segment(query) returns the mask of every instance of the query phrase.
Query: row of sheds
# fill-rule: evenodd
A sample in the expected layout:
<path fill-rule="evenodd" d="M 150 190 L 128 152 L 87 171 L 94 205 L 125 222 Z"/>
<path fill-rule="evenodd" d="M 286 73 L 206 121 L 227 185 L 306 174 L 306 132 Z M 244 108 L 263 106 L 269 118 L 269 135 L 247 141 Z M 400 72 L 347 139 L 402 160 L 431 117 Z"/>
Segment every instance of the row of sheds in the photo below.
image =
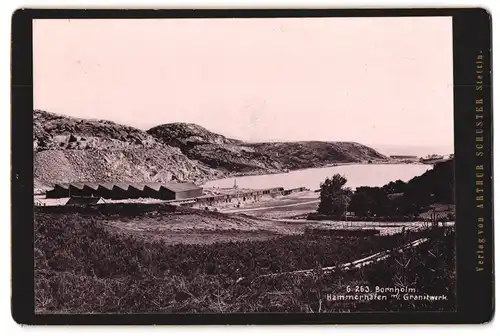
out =
<path fill-rule="evenodd" d="M 52 190 L 47 191 L 46 198 L 87 197 L 100 197 L 108 199 L 153 198 L 167 200 L 173 200 L 199 197 L 203 195 L 203 189 L 192 183 L 176 183 L 172 182 L 166 183 L 155 182 L 135 183 L 124 183 L 120 182 L 116 183 L 104 182 L 77 182 L 73 183 L 57 183 Z"/>

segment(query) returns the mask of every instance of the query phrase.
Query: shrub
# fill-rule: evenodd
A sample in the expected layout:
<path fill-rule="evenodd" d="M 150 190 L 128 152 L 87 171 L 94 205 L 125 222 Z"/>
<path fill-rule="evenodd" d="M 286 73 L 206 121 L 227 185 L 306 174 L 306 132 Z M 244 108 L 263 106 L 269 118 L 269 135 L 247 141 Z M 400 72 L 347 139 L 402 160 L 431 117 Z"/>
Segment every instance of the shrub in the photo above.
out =
<path fill-rule="evenodd" d="M 305 235 L 285 236 L 265 241 L 247 241 L 220 243 L 209 245 L 166 245 L 159 241 L 147 241 L 143 238 L 110 232 L 96 217 L 75 213 L 37 213 L 35 217 L 35 256 L 36 306 L 37 312 L 107 313 L 182 312 L 248 312 L 285 311 L 294 312 L 343 311 L 351 309 L 373 310 L 377 308 L 377 303 L 333 302 L 324 301 L 328 292 L 345 290 L 345 283 L 392 284 L 401 271 L 389 260 L 382 264 L 372 266 L 360 272 L 337 272 L 334 276 L 322 274 L 321 268 L 353 260 L 399 246 L 405 242 L 430 234 L 411 232 L 389 236 L 359 237 L 338 237 L 327 235 Z M 451 292 L 454 285 L 453 239 L 439 234 L 432 237 L 436 247 L 442 254 L 434 253 L 438 258 L 432 257 L 424 247 L 412 252 L 414 261 L 407 268 L 407 278 L 420 277 L 417 285 L 427 291 L 447 290 Z M 313 277 L 294 274 L 259 277 L 264 274 L 293 271 L 314 268 Z M 447 308 L 436 303 L 432 308 Z M 435 269 L 435 274 L 425 267 Z M 381 307 L 390 311 L 391 306 Z"/>

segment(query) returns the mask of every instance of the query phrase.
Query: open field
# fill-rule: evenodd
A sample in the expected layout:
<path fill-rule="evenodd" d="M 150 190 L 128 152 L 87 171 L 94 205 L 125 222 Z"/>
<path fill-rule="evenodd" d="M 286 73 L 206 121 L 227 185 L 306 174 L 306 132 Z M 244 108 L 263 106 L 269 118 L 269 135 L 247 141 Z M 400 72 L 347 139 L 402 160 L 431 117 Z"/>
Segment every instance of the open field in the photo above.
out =
<path fill-rule="evenodd" d="M 307 220 L 301 216 L 313 211 L 317 205 L 311 202 L 310 197 L 315 193 L 305 193 L 301 195 L 281 197 L 263 202 L 258 205 L 252 204 L 247 204 L 241 208 L 242 212 L 238 213 L 211 212 L 202 210 L 173 206 L 163 203 L 111 203 L 87 207 L 72 206 L 56 207 L 39 207 L 37 217 L 50 219 L 56 213 L 67 222 L 80 221 L 82 216 L 91 216 L 97 221 L 112 231 L 121 234 L 131 234 L 138 238 L 149 240 L 160 240 L 165 244 L 210 244 L 216 242 L 255 240 L 266 240 L 281 235 L 302 234 L 307 227 L 335 229 L 378 229 L 382 235 L 398 233 L 404 228 L 415 230 L 423 228 L 427 224 L 420 222 L 354 222 L 323 220 Z"/>
<path fill-rule="evenodd" d="M 416 302 L 342 301 L 329 300 L 328 295 L 345 294 L 346 286 L 394 286 L 395 280 L 402 276 L 408 284 L 427 294 L 452 293 L 454 284 L 453 265 L 453 237 L 431 236 L 431 241 L 398 257 L 403 259 L 404 270 L 400 268 L 401 261 L 390 260 L 351 272 L 339 272 L 329 275 L 314 271 L 310 276 L 289 275 L 267 278 L 260 275 L 332 266 L 365 257 L 384 250 L 394 248 L 428 234 L 424 232 L 412 232 L 402 235 L 342 238 L 330 236 L 300 234 L 272 235 L 270 230 L 266 241 L 211 241 L 212 245 L 176 243 L 161 238 L 170 231 L 147 233 L 160 239 L 145 239 L 144 226 L 140 231 L 140 223 L 145 222 L 177 228 L 177 239 L 181 235 L 201 237 L 201 232 L 182 230 L 179 218 L 189 219 L 194 228 L 201 217 L 168 207 L 149 205 L 129 212 L 113 208 L 87 209 L 37 209 L 35 226 L 36 310 L 40 313 L 68 312 L 72 313 L 151 312 L 303 312 L 364 310 L 368 311 L 379 310 L 446 309 L 454 306 L 453 297 L 444 302 Z M 215 218 L 233 218 L 222 214 L 205 214 Z M 260 230 L 247 230 L 246 235 L 258 235 Z M 242 218 L 233 223 L 245 223 Z M 135 225 L 126 224 L 131 220 L 135 221 Z M 219 231 L 213 230 L 210 234 L 217 235 Z M 181 212 L 176 219 L 175 211 Z M 120 219 L 114 217 L 121 213 Z M 226 230 L 225 234 L 235 231 Z"/>
<path fill-rule="evenodd" d="M 90 207 L 67 206 L 61 207 L 39 207 L 36 216 L 39 220 L 48 221 L 54 220 L 68 222 L 86 222 L 91 218 L 110 231 L 123 235 L 132 235 L 138 239 L 155 240 L 160 240 L 165 244 L 174 244 L 178 243 L 191 244 L 209 244 L 215 242 L 250 240 L 261 240 L 270 239 L 279 235 L 301 234 L 305 227 L 304 223 L 295 223 L 279 222 L 269 219 L 261 219 L 239 214 L 225 214 L 194 209 L 170 206 L 166 204 L 103 204 Z M 128 214 L 124 209 L 129 210 Z"/>
<path fill-rule="evenodd" d="M 195 212 L 186 214 L 173 214 L 164 216 L 126 219 L 103 219 L 100 223 L 116 232 L 130 234 L 151 240 L 160 240 L 168 244 L 182 243 L 187 244 L 208 244 L 216 242 L 222 242 L 248 240 L 260 240 L 269 239 L 277 236 L 301 233 L 304 228 L 302 223 L 293 224 L 283 223 L 277 223 L 273 221 L 256 219 L 245 216 L 236 215 L 210 214 L 213 216 L 205 216 Z"/>
<path fill-rule="evenodd" d="M 262 201 L 256 203 L 244 204 L 238 208 L 224 208 L 219 211 L 226 213 L 242 213 L 253 216 L 263 218 L 273 218 L 277 219 L 284 218 L 293 218 L 316 211 L 319 203 L 319 193 L 311 191 L 307 191 L 285 196 L 277 197 L 273 199 Z"/>

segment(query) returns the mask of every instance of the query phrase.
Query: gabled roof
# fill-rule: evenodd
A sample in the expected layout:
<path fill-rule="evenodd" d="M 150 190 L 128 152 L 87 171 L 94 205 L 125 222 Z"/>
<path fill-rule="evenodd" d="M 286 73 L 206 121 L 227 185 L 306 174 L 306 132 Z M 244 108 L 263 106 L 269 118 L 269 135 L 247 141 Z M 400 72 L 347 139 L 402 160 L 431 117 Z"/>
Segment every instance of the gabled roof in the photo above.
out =
<path fill-rule="evenodd" d="M 98 189 L 99 185 L 99 183 L 90 183 L 86 182 L 85 184 L 84 182 L 84 186 L 85 186 L 91 189 L 96 190 Z"/>
<path fill-rule="evenodd" d="M 142 182 L 137 183 L 119 182 L 75 182 L 71 183 L 59 183 L 55 184 L 54 189 L 56 188 L 69 189 L 70 187 L 75 188 L 82 190 L 85 188 L 89 188 L 93 190 L 98 190 L 99 188 L 103 188 L 112 191 L 113 189 L 117 189 L 125 191 L 132 189 L 142 191 L 145 189 L 150 189 L 155 191 L 159 191 L 162 188 L 169 190 L 173 192 L 179 192 L 193 190 L 199 190 L 202 188 L 192 183 L 182 183 L 170 182 L 166 183 L 156 182 Z"/>
<path fill-rule="evenodd" d="M 118 188 L 124 190 L 124 191 L 128 190 L 129 186 L 129 184 L 127 183 L 121 183 L 117 182 L 119 183 L 114 183 L 114 188 Z"/>
<path fill-rule="evenodd" d="M 140 191 L 144 190 L 145 186 L 145 184 L 143 183 L 130 183 L 130 188 L 132 188 Z"/>
<path fill-rule="evenodd" d="M 113 189 L 114 185 L 113 183 L 103 182 L 104 183 L 99 183 L 99 186 L 110 191 Z"/>
<path fill-rule="evenodd" d="M 145 188 L 146 187 L 153 190 L 157 191 L 161 190 L 160 189 L 164 184 L 157 182 L 149 182 L 145 184 Z"/>
<path fill-rule="evenodd" d="M 84 183 L 74 182 L 72 183 L 70 183 L 70 187 L 73 187 L 81 190 L 82 189 L 84 188 Z"/>

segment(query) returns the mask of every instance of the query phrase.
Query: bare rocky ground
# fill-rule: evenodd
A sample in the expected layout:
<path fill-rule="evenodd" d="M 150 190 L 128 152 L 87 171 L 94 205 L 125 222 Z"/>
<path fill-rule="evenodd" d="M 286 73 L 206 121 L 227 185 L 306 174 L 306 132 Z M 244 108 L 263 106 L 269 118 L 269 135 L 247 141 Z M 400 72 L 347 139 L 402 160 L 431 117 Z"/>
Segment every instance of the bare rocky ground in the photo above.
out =
<path fill-rule="evenodd" d="M 367 146 L 350 142 L 310 142 L 266 143 L 254 144 L 224 137 L 195 124 L 175 123 L 157 126 L 147 131 L 105 120 L 92 120 L 67 117 L 40 110 L 35 110 L 33 139 L 34 151 L 34 174 L 35 190 L 42 191 L 51 188 L 54 183 L 65 183 L 79 181 L 140 182 L 145 181 L 167 182 L 172 181 L 188 181 L 201 184 L 206 181 L 230 176 L 274 173 L 286 170 L 325 166 L 329 164 L 347 162 L 363 162 L 369 160 L 384 161 L 388 158 Z"/>
<path fill-rule="evenodd" d="M 73 222 L 77 223 L 91 220 L 97 224 L 105 226 L 108 230 L 121 235 L 129 235 L 149 241 L 159 240 L 168 245 L 180 243 L 187 244 L 208 244 L 220 242 L 251 240 L 267 240 L 278 236 L 299 234 L 303 233 L 306 225 L 302 223 L 292 223 L 280 222 L 274 219 L 257 218 L 243 214 L 231 214 L 172 206 L 162 203 L 149 203 L 115 204 L 110 203 L 88 206 L 37 206 L 36 215 L 54 221 Z"/>
<path fill-rule="evenodd" d="M 243 203 L 240 208 L 235 208 L 234 205 L 226 208 L 220 208 L 220 212 L 197 210 L 184 212 L 164 213 L 157 215 L 150 213 L 144 213 L 138 216 L 131 217 L 109 216 L 99 216 L 95 219 L 116 233 L 130 234 L 150 240 L 160 240 L 167 244 L 183 243 L 188 244 L 209 244 L 217 242 L 252 240 L 266 240 L 282 235 L 302 234 L 307 224 L 301 223 L 288 223 L 275 220 L 280 219 L 294 217 L 314 211 L 317 207 L 318 199 L 318 194 L 313 192 L 304 192 L 258 202 Z M 36 202 L 47 205 L 64 205 L 68 199 L 46 199 L 39 197 Z M 133 200 L 145 204 L 152 204 L 157 203 L 160 207 L 162 202 L 155 200 Z M 242 212 L 239 213 L 223 213 L 230 210 Z M 122 200 L 115 202 L 127 203 Z"/>
<path fill-rule="evenodd" d="M 168 244 L 182 243 L 187 244 L 209 244 L 217 242 L 252 240 L 267 240 L 282 235 L 290 235 L 303 233 L 306 225 L 302 223 L 290 223 L 278 222 L 271 219 L 254 218 L 247 215 L 212 213 L 208 216 L 202 211 L 198 213 L 177 214 L 120 219 L 101 219 L 104 225 L 114 231 L 142 237 L 149 240 L 160 240 Z"/>
<path fill-rule="evenodd" d="M 223 208 L 225 207 L 220 208 L 220 211 L 224 213 L 239 213 L 261 218 L 277 219 L 294 218 L 299 218 L 316 211 L 319 203 L 319 193 L 311 191 L 307 191 L 298 193 L 274 198 L 262 201 L 245 203 L 236 209 L 234 206 Z"/>

